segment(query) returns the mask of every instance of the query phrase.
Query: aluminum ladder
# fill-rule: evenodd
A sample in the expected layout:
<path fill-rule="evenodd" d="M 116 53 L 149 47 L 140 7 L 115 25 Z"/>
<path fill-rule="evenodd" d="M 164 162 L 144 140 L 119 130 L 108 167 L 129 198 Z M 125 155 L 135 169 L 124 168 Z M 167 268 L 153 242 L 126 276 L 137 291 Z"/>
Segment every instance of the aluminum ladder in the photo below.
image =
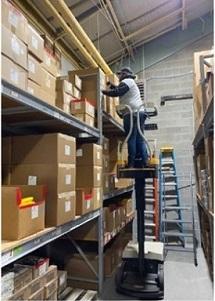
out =
<path fill-rule="evenodd" d="M 178 177 L 176 172 L 176 168 L 174 151 L 173 147 L 164 147 L 160 149 L 160 167 L 159 174 L 160 210 L 160 230 L 159 232 L 161 241 L 163 241 L 165 250 L 193 252 L 194 258 L 194 263 L 197 267 L 197 242 L 195 230 L 194 204 L 193 197 L 193 191 L 192 174 L 190 174 L 189 179 L 189 186 L 185 186 L 191 189 L 190 190 L 191 205 L 187 206 L 181 205 L 180 197 L 179 193 L 179 189 L 184 188 L 178 186 Z M 186 242 L 189 238 L 192 242 L 192 247 L 188 249 Z M 188 212 L 189 218 L 184 218 L 184 211 Z M 190 231 L 187 230 L 188 226 L 190 229 Z"/>

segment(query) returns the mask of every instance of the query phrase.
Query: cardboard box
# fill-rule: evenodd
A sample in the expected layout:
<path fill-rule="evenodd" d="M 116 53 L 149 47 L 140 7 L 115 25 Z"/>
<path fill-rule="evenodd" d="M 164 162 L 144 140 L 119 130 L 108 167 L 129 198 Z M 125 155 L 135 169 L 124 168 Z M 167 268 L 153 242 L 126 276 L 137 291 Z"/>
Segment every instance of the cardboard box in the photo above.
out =
<path fill-rule="evenodd" d="M 2 25 L 3 25 L 13 33 L 21 40 L 26 44 L 27 44 L 28 36 L 28 24 L 27 20 L 21 12 L 16 8 L 9 1 L 3 0 L 1 1 L 2 17 Z"/>
<path fill-rule="evenodd" d="M 115 174 L 117 174 L 117 165 L 118 165 L 117 161 L 111 161 L 109 164 L 109 172 Z"/>
<path fill-rule="evenodd" d="M 73 96 L 70 95 L 66 93 L 61 91 L 57 91 L 56 96 L 56 106 L 60 108 L 66 112 L 66 113 L 70 114 L 71 110 L 71 103 L 73 100 Z"/>
<path fill-rule="evenodd" d="M 110 163 L 109 160 L 109 156 L 107 155 L 103 155 L 103 171 L 104 173 L 108 173 L 110 168 L 109 163 Z"/>
<path fill-rule="evenodd" d="M 116 228 L 116 210 L 111 209 L 113 208 L 108 207 L 107 208 L 104 213 L 105 213 L 104 220 L 105 218 L 105 228 L 107 232 L 113 232 Z"/>
<path fill-rule="evenodd" d="M 79 166 L 77 167 L 76 178 L 76 187 L 79 188 L 97 187 L 101 187 L 102 185 L 102 167 L 94 166 Z"/>
<path fill-rule="evenodd" d="M 62 77 L 58 77 L 56 80 L 56 91 L 66 93 L 72 96 L 73 96 L 73 86 L 71 82 L 70 84 L 70 82 L 66 80 L 61 78 Z"/>
<path fill-rule="evenodd" d="M 31 54 L 28 54 L 28 78 L 30 79 L 39 85 L 43 84 L 42 83 L 42 68 L 40 62 L 34 58 Z"/>
<path fill-rule="evenodd" d="M 124 145 L 123 149 L 121 149 L 122 145 L 123 145 L 123 141 L 118 139 L 119 138 L 112 138 L 110 141 L 109 146 L 109 150 L 110 160 L 111 162 L 115 162 L 125 160 L 127 160 L 128 153 L 127 149 L 127 145 Z"/>
<path fill-rule="evenodd" d="M 87 114 L 92 117 L 94 118 L 95 116 L 95 108 L 92 104 L 85 100 L 73 100 L 71 103 L 71 113 L 75 115 L 80 114 Z"/>
<path fill-rule="evenodd" d="M 103 155 L 109 155 L 109 139 L 104 137 L 103 138 Z"/>
<path fill-rule="evenodd" d="M 44 280 L 43 276 L 41 276 L 35 279 L 30 283 L 29 282 L 29 286 L 30 296 L 31 296 L 37 292 L 42 288 L 43 288 L 45 283 L 44 284 Z"/>
<path fill-rule="evenodd" d="M 55 279 L 46 284 L 45 283 L 44 290 L 44 295 L 45 299 L 48 299 L 53 292 L 57 291 L 58 287 L 58 280 L 56 277 Z"/>
<path fill-rule="evenodd" d="M 36 97 L 37 98 L 42 99 L 41 88 L 39 85 L 30 80 L 28 80 L 27 85 L 27 92 Z"/>
<path fill-rule="evenodd" d="M 67 192 L 59 194 L 58 193 L 57 199 L 54 199 L 52 203 L 51 202 L 46 211 L 46 225 L 53 226 L 58 226 L 74 220 L 76 215 L 76 192 L 74 191 L 70 191 L 72 192 Z"/>
<path fill-rule="evenodd" d="M 84 144 L 78 145 L 76 153 L 76 162 L 77 166 L 84 166 L 91 165 L 102 166 L 102 147 L 99 145 L 90 143 L 86 143 Z"/>
<path fill-rule="evenodd" d="M 38 60 L 42 62 L 43 61 L 44 51 L 44 41 L 43 39 L 37 31 L 29 24 L 28 25 L 28 48 L 29 52 L 33 54 Z"/>
<path fill-rule="evenodd" d="M 75 191 L 75 183 L 76 179 L 75 166 L 74 164 L 22 164 L 18 165 L 12 165 L 11 182 L 12 184 L 21 183 L 25 183 L 31 185 L 42 183 L 47 186 L 46 216 L 45 220 L 46 222 L 46 226 L 54 226 L 57 224 L 65 223 L 67 221 L 73 219 L 75 198 L 73 191 Z M 70 199 L 70 205 L 68 204 Z M 70 212 L 69 207 L 71 210 Z"/>
<path fill-rule="evenodd" d="M 95 127 L 95 119 L 89 115 L 87 114 L 77 114 L 74 116 L 89 126 L 94 127 Z"/>
<path fill-rule="evenodd" d="M 124 206 L 125 208 L 126 217 L 127 216 L 129 216 L 133 211 L 133 202 L 131 198 L 130 199 L 126 199 L 121 201 L 120 204 Z"/>
<path fill-rule="evenodd" d="M 64 291 L 67 286 L 67 271 L 63 270 L 59 270 L 57 271 L 58 281 L 58 294 L 59 294 Z"/>
<path fill-rule="evenodd" d="M 15 275 L 14 278 L 14 293 L 15 293 L 21 289 L 21 288 L 25 286 L 30 282 L 32 281 L 32 276 L 33 278 L 32 271 L 32 270 L 26 267 L 20 266 L 14 266 L 13 270 Z"/>
<path fill-rule="evenodd" d="M 75 99 L 80 100 L 81 98 L 81 93 L 77 88 L 73 86 L 73 95 Z"/>
<path fill-rule="evenodd" d="M 102 188 L 93 188 L 93 210 L 95 210 L 101 207 L 103 203 L 103 192 Z"/>
<path fill-rule="evenodd" d="M 110 116 L 114 117 L 115 108 L 114 103 L 114 101 L 112 97 L 107 97 L 106 105 L 107 107 L 106 111 Z"/>
<path fill-rule="evenodd" d="M 115 188 L 115 183 L 114 174 L 108 173 L 103 173 L 103 190 L 104 194 L 105 194 L 112 192 Z"/>
<path fill-rule="evenodd" d="M 48 267 L 48 271 L 45 273 L 44 278 L 44 282 L 47 283 L 55 279 L 56 278 L 57 278 L 58 273 L 57 266 L 53 265 L 52 265 Z"/>
<path fill-rule="evenodd" d="M 205 51 L 195 52 L 194 55 L 194 88 L 200 84 L 201 77 L 200 68 L 200 56 L 203 56 L 213 54 L 213 50 L 203 50 Z M 206 73 L 211 70 L 210 69 L 210 68 L 204 64 L 204 75 L 206 78 Z M 209 58 L 205 60 L 209 62 L 209 63 L 213 65 L 213 58 Z"/>
<path fill-rule="evenodd" d="M 52 106 L 55 106 L 55 96 L 56 98 L 55 94 L 51 94 L 44 90 L 41 90 L 41 99 L 45 102 Z"/>
<path fill-rule="evenodd" d="M 93 202 L 93 193 L 92 189 L 77 189 L 76 192 L 76 215 L 82 215 L 92 211 L 94 207 Z"/>
<path fill-rule="evenodd" d="M 94 220 L 91 221 L 83 225 L 77 229 L 74 230 L 69 234 L 72 239 L 78 240 L 83 241 L 81 240 L 90 241 L 98 241 L 98 221 Z"/>
<path fill-rule="evenodd" d="M 42 288 L 40 289 L 30 296 L 28 300 L 44 300 L 44 288 Z"/>
<path fill-rule="evenodd" d="M 56 85 L 56 81 L 55 77 L 48 72 L 43 68 L 42 69 L 42 82 L 41 86 L 43 90 L 47 93 L 55 96 Z"/>
<path fill-rule="evenodd" d="M 26 91 L 27 87 L 27 71 L 19 66 L 3 55 L 2 56 L 2 70 L 1 68 L 2 74 L 2 79 L 3 79 L 16 86 L 21 89 Z"/>
<path fill-rule="evenodd" d="M 59 133 L 51 133 L 53 134 L 33 135 L 21 136 L 17 136 L 12 138 L 12 164 L 43 164 L 41 163 L 48 164 L 62 163 L 67 164 L 75 164 L 76 160 L 76 142 L 75 138 L 70 136 Z"/>
<path fill-rule="evenodd" d="M 133 185 L 133 181 L 130 179 L 117 178 L 116 174 L 114 177 L 115 187 L 116 188 L 123 188 Z"/>
<path fill-rule="evenodd" d="M 56 300 L 57 301 L 58 300 L 57 291 L 53 292 L 51 294 L 46 300 L 50 300 L 55 301 Z"/>
<path fill-rule="evenodd" d="M 89 77 L 83 78 L 82 83 L 82 96 L 83 100 L 85 97 L 96 109 L 97 107 L 97 93 L 98 95 L 97 88 L 97 78 L 96 76 L 94 77 Z"/>
<path fill-rule="evenodd" d="M 73 85 L 74 86 L 80 91 L 81 91 L 82 87 L 82 81 L 79 76 L 72 71 L 71 73 L 69 70 L 68 75 L 69 83 L 70 81 Z"/>
<path fill-rule="evenodd" d="M 2 239 L 7 240 L 15 240 L 20 239 L 40 231 L 44 229 L 45 219 L 45 197 L 44 186 L 3 186 L 2 189 Z M 22 208 L 18 208 L 22 197 L 28 197 L 33 196 L 36 203 L 35 205 L 30 206 Z"/>
<path fill-rule="evenodd" d="M 108 81 L 112 83 L 112 84 L 117 86 L 118 84 L 119 86 L 119 77 L 115 74 L 114 73 L 112 74 L 106 75 L 106 82 L 108 82 Z"/>
<path fill-rule="evenodd" d="M 26 70 L 27 70 L 27 46 L 11 32 L 6 28 L 7 27 L 2 26 L 2 46 L 1 51 L 4 55 L 8 57 L 15 63 Z"/>
<path fill-rule="evenodd" d="M 31 292 L 30 294 L 30 289 L 29 285 L 27 285 L 20 290 L 12 295 L 8 300 L 28 300 L 29 296 L 30 298 Z"/>
<path fill-rule="evenodd" d="M 59 70 L 59 64 L 57 59 L 54 55 L 49 49 L 45 47 L 43 53 L 43 60 L 42 67 L 52 75 L 55 77 L 57 77 Z"/>
<path fill-rule="evenodd" d="M 34 279 L 38 279 L 39 276 L 40 278 L 47 273 L 49 265 L 49 258 L 45 258 L 37 256 L 31 255 L 26 256 L 28 257 L 24 257 L 17 261 L 17 263 L 15 263 L 15 267 L 18 267 L 27 268 L 31 270 L 33 280 Z"/>

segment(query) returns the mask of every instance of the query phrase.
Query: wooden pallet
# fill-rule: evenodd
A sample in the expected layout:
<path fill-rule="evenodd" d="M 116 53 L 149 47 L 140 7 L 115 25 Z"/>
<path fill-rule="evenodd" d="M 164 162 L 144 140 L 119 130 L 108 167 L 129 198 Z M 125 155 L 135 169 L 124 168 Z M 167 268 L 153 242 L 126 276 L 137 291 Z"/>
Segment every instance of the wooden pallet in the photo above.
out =
<path fill-rule="evenodd" d="M 58 295 L 58 300 L 62 300 L 77 301 L 90 301 L 97 300 L 97 291 L 89 290 L 79 289 L 68 287 L 63 291 L 63 292 Z"/>

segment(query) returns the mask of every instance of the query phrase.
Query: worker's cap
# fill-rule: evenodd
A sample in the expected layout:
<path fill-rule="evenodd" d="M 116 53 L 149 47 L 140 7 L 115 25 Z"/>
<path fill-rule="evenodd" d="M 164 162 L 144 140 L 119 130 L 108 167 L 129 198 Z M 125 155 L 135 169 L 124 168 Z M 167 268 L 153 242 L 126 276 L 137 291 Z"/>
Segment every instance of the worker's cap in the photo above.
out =
<path fill-rule="evenodd" d="M 123 74 L 124 75 L 130 78 L 131 78 L 135 79 L 136 77 L 133 73 L 133 71 L 128 67 L 124 67 L 119 71 L 117 72 L 117 76 L 118 74 L 119 76 Z"/>
<path fill-rule="evenodd" d="M 133 71 L 128 67 L 124 67 L 116 73 L 119 75 L 123 73 L 130 74 L 128 75 L 133 75 Z"/>

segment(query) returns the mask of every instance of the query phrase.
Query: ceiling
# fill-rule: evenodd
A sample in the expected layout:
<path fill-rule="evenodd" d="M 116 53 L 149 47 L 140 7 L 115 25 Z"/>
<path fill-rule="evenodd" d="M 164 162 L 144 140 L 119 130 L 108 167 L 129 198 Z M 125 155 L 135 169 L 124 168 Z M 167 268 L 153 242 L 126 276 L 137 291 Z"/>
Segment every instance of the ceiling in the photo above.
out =
<path fill-rule="evenodd" d="M 178 27 L 182 30 L 186 30 L 192 20 L 199 18 L 212 11 L 213 7 L 213 0 L 123 0 L 65 0 L 67 5 L 80 23 L 90 38 L 108 64 L 115 61 L 126 55 L 133 57 L 137 47 L 159 36 Z M 38 9 L 50 23 L 50 26 L 59 33 L 60 27 L 56 20 L 52 17 L 43 0 L 31 0 Z M 66 42 L 68 46 L 73 48 L 76 56 L 81 60 L 81 53 L 73 46 L 72 42 L 66 34 L 63 38 Z"/>

